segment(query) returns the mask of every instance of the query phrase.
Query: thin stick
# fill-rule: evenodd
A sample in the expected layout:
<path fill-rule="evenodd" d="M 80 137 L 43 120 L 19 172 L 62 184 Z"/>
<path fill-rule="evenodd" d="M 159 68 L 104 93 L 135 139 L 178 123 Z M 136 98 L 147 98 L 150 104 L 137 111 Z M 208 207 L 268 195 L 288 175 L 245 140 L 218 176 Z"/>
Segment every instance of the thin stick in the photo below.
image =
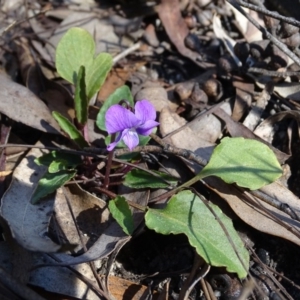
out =
<path fill-rule="evenodd" d="M 113 58 L 113 63 L 114 65 L 120 60 L 136 50 L 140 48 L 141 44 L 142 43 L 138 42 L 117 55 Z"/>
<path fill-rule="evenodd" d="M 227 1 L 249 20 L 254 26 L 258 29 L 272 42 L 282 51 L 300 66 L 300 58 L 297 56 L 290 50 L 288 48 L 285 44 L 281 42 L 276 38 L 262 26 L 253 18 L 243 10 L 243 8 L 239 5 L 238 0 L 227 0 Z"/>
<path fill-rule="evenodd" d="M 240 6 L 251 9 L 251 10 L 262 13 L 263 14 L 279 20 L 281 20 L 285 22 L 300 28 L 300 22 L 295 19 L 290 17 L 286 17 L 279 14 L 275 11 L 270 11 L 263 7 L 261 7 L 248 3 L 245 2 L 241 0 L 236 0 L 239 4 Z"/>
<path fill-rule="evenodd" d="M 269 76 L 271 77 L 275 77 L 284 78 L 291 76 L 300 76 L 300 72 L 291 71 L 281 72 L 268 70 L 259 68 L 254 68 L 252 67 L 247 69 L 247 72 L 254 73 L 256 73 Z"/>

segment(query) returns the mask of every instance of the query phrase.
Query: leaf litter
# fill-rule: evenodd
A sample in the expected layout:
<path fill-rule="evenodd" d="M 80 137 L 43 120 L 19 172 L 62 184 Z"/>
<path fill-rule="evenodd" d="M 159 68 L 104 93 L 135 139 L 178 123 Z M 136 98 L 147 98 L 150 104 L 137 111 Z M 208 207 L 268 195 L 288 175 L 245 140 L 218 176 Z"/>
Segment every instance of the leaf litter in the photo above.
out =
<path fill-rule="evenodd" d="M 298 299 L 300 279 L 296 272 L 297 260 L 296 255 L 299 245 L 299 189 L 296 184 L 299 179 L 299 124 L 298 120 L 299 80 L 292 64 L 263 37 L 265 46 L 261 41 L 261 32 L 229 5 L 215 1 L 165 1 L 146 8 L 143 3 L 110 5 L 110 10 L 92 1 L 87 2 L 83 11 L 78 10 L 84 3 L 62 6 L 50 2 L 44 7 L 38 2 L 33 6 L 26 7 L 30 17 L 26 23 L 19 22 L 26 18 L 22 9 L 4 3 L 0 17 L 2 36 L 1 61 L 4 68 L 0 77 L 1 90 L 0 95 L 1 127 L 8 121 L 14 134 L 10 136 L 9 143 L 15 143 L 14 135 L 28 141 L 28 134 L 35 140 L 32 145 L 40 140 L 40 132 L 61 147 L 66 143 L 51 113 L 54 109 L 70 120 L 75 117 L 70 104 L 73 90 L 65 81 L 58 81 L 54 68 L 56 44 L 68 29 L 75 26 L 88 29 L 94 37 L 97 54 L 103 51 L 115 55 L 138 42 L 142 44 L 131 53 L 115 62 L 112 74 L 119 68 L 125 73 L 121 80 L 131 85 L 135 100 L 149 99 L 159 113 L 160 128 L 158 133 L 169 146 L 174 147 L 172 156 L 167 151 L 143 153 L 149 167 L 164 171 L 168 170 L 166 161 L 175 160 L 174 151 L 185 150 L 182 161 L 177 160 L 173 168 L 185 169 L 185 176 L 191 177 L 203 167 L 187 157 L 188 151 L 208 161 L 213 150 L 223 136 L 242 137 L 263 141 L 272 149 L 287 172 L 277 181 L 253 193 L 225 183 L 218 178 L 210 177 L 194 186 L 231 218 L 247 246 L 259 255 L 260 262 L 251 254 L 252 265 L 247 276 L 255 276 L 258 286 L 262 281 L 261 266 L 271 267 L 270 285 L 264 290 L 265 296 L 277 294 L 282 299 Z M 6 175 L 5 182 L 10 185 L 1 200 L 1 214 L 14 240 L 28 251 L 41 252 L 39 259 L 32 265 L 39 269 L 26 271 L 32 280 L 23 282 L 50 292 L 82 299 L 85 289 L 92 288 L 97 294 L 88 294 L 88 299 L 97 299 L 98 295 L 120 299 L 138 299 L 138 292 L 180 295 L 178 286 L 189 282 L 185 274 L 191 270 L 193 255 L 184 237 L 170 236 L 167 244 L 145 228 L 143 222 L 144 214 L 134 208 L 135 231 L 132 238 L 127 237 L 108 212 L 107 199 L 113 197 L 92 182 L 95 178 L 77 177 L 80 186 L 72 182 L 35 206 L 29 202 L 38 179 L 46 169 L 33 163 L 33 157 L 41 155 L 41 150 L 33 149 L 24 155 L 18 165 L 14 167 L 12 178 Z M 250 9 L 246 15 L 251 16 L 297 53 L 299 30 L 288 27 L 284 21 L 264 18 L 265 24 L 256 11 Z M 217 268 L 202 280 L 202 285 L 211 284 L 214 291 L 224 298 L 241 293 L 242 285 L 234 285 L 234 275 L 229 276 L 224 270 Z M 154 204 L 150 201 L 162 191 L 140 190 L 136 192 L 120 186 L 119 178 L 111 181 L 119 185 L 118 190 L 112 186 L 110 191 L 140 205 L 148 205 L 163 208 L 167 199 Z M 101 146 L 105 155 L 104 134 L 94 127 L 95 117 L 89 120 L 89 141 Z M 119 75 L 115 75 L 103 85 L 109 92 L 121 85 Z M 185 296 L 195 300 L 202 290 L 199 284 L 185 290 Z M 100 275 L 106 276 L 106 282 L 98 283 L 87 262 L 92 262 Z M 138 254 L 131 247 L 141 237 L 149 238 L 156 250 L 146 243 L 140 243 Z M 97 112 L 109 93 L 100 92 L 94 103 Z M 21 36 L 29 29 L 32 34 L 28 39 L 18 38 L 15 45 L 11 36 Z M 228 278 L 230 288 L 223 290 L 215 283 Z M 82 264 L 77 273 L 70 269 L 66 274 L 65 266 Z M 105 167 L 99 156 L 97 171 L 102 172 Z M 2 241 L 1 254 L 9 247 L 8 241 Z M 126 295 L 126 289 L 136 287 L 136 294 Z M 18 63 L 9 48 L 17 47 Z M 80 288 L 76 276 L 86 276 Z M 179 253 L 186 253 L 180 258 L 174 256 L 174 248 Z M 261 290 L 253 288 L 255 297 L 260 297 Z M 27 130 L 25 136 L 20 127 L 20 123 Z M 134 19 L 136 26 L 126 27 Z M 123 171 L 133 167 L 125 164 Z M 29 133 L 31 128 L 37 129 L 34 134 Z M 1 268 L 9 269 L 2 261 Z M 281 278 L 283 287 L 276 280 Z M 56 253 L 59 249 L 65 253 Z"/>

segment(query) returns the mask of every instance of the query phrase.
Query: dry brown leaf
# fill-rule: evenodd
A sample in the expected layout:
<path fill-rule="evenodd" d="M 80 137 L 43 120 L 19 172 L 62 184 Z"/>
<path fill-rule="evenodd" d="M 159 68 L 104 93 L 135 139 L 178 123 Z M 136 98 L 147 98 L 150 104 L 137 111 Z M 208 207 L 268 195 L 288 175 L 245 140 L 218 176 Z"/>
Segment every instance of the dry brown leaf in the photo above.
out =
<path fill-rule="evenodd" d="M 38 149 L 32 149 L 16 168 L 13 174 L 13 178 L 10 186 L 2 198 L 1 211 L 1 215 L 6 221 L 11 231 L 12 235 L 16 240 L 20 244 L 25 248 L 33 251 L 50 252 L 56 252 L 61 248 L 47 237 L 48 228 L 48 224 L 53 211 L 54 197 L 49 197 L 40 203 L 35 205 L 30 204 L 30 200 L 34 189 L 42 175 L 46 172 L 47 168 L 43 166 L 39 166 L 34 163 L 34 159 L 42 155 L 42 151 Z"/>
<path fill-rule="evenodd" d="M 60 134 L 60 129 L 56 121 L 55 121 L 46 105 L 30 91 L 25 87 L 18 84 L 14 82 L 1 72 L 0 74 L 0 111 L 15 121 L 20 122 L 29 126 L 48 133 Z"/>
<path fill-rule="evenodd" d="M 21 37 L 21 38 L 15 41 L 16 51 L 18 57 L 18 61 L 20 66 L 20 70 L 23 82 L 25 83 L 27 79 L 28 70 L 31 66 L 35 64 L 35 61 L 32 55 L 32 53 L 28 39 Z"/>
<path fill-rule="evenodd" d="M 109 74 L 99 92 L 97 96 L 97 100 L 103 104 L 103 103 L 108 97 L 111 94 L 119 87 L 123 86 L 129 79 L 131 75 L 134 71 L 133 69 L 128 70 L 128 68 L 124 69 L 118 68 L 114 68 Z"/>
<path fill-rule="evenodd" d="M 300 222 L 293 220 L 286 214 L 272 206 L 260 200 L 257 200 L 253 203 L 246 200 L 242 193 L 235 188 L 223 182 L 221 179 L 213 177 L 209 177 L 204 180 L 212 189 L 216 193 L 227 202 L 236 214 L 246 223 L 252 227 L 262 232 L 266 233 L 286 239 L 300 246 L 299 232 L 298 236 L 291 231 L 289 227 L 293 227 L 299 231 L 300 229 Z M 278 182 L 275 182 L 261 189 L 264 192 L 277 200 L 287 204 L 293 209 L 300 211 L 299 200 L 296 196 Z M 278 220 L 286 224 L 283 226 Z"/>
<path fill-rule="evenodd" d="M 274 87 L 274 92 L 275 92 L 280 96 L 284 98 L 288 98 L 295 101 L 300 101 L 300 84 L 297 82 L 281 82 L 283 83 L 276 84 Z"/>
<path fill-rule="evenodd" d="M 271 97 L 271 94 L 273 90 L 273 86 L 270 84 L 266 84 L 262 92 L 256 97 L 256 101 L 255 105 L 253 105 L 251 110 L 245 119 L 243 123 L 244 125 L 245 126 L 251 130 L 255 130 L 253 129 L 260 123 L 261 117 Z"/>
<path fill-rule="evenodd" d="M 291 156 L 287 154 L 283 152 L 282 152 L 273 146 L 254 134 L 254 133 L 242 124 L 234 121 L 231 118 L 223 109 L 218 108 L 216 109 L 215 109 L 213 113 L 223 120 L 226 124 L 227 129 L 232 137 L 242 137 L 251 139 L 255 139 L 268 145 L 274 152 L 279 162 L 282 164 Z"/>
<path fill-rule="evenodd" d="M 227 2 L 226 3 L 232 10 L 235 16 L 238 27 L 248 43 L 255 41 L 261 40 L 262 39 L 262 35 L 261 31 L 254 26 L 249 20 L 236 9 Z M 248 14 L 257 21 L 260 25 L 264 26 L 262 19 L 257 12 L 250 10 L 246 8 L 243 8 L 247 13 Z"/>
<path fill-rule="evenodd" d="M 26 86 L 35 94 L 40 98 L 46 102 L 48 107 L 51 112 L 56 111 L 60 113 L 71 121 L 75 119 L 75 111 L 73 107 L 73 99 L 69 91 L 65 87 L 58 83 L 52 80 L 49 80 L 44 74 L 42 70 L 39 65 L 35 64 L 30 67 L 27 74 Z"/>
<path fill-rule="evenodd" d="M 266 119 L 255 129 L 254 133 L 258 136 L 271 143 L 273 139 L 274 131 L 274 125 L 279 122 L 285 119 L 292 119 L 296 121 L 297 123 L 299 137 L 300 135 L 300 111 L 291 110 L 289 111 L 283 111 L 271 116 Z"/>
<path fill-rule="evenodd" d="M 236 95 L 234 103 L 233 112 L 231 118 L 235 121 L 239 121 L 249 109 L 252 101 L 252 97 L 254 93 L 254 84 L 252 83 L 245 82 L 245 81 L 239 78 L 235 78 L 233 82 L 233 85 L 236 89 Z"/>
<path fill-rule="evenodd" d="M 108 287 L 113 297 L 117 300 L 136 300 L 143 299 L 148 293 L 148 287 L 143 285 L 137 284 L 131 281 L 114 276 L 109 276 L 108 279 Z M 151 299 L 158 299 L 158 295 L 155 291 L 150 295 L 154 297 Z"/>
<path fill-rule="evenodd" d="M 118 224 L 111 218 L 107 219 L 107 215 L 108 211 L 107 210 L 103 216 L 98 212 L 99 216 L 98 220 L 99 224 L 97 228 L 95 223 L 90 230 L 94 234 L 94 238 L 100 235 L 98 239 L 89 245 L 90 247 L 86 253 L 76 257 L 68 257 L 58 254 L 54 255 L 63 262 L 55 265 L 70 265 L 79 264 L 104 258 L 114 250 L 120 244 L 124 244 L 132 238 L 126 235 Z M 149 198 L 149 191 L 136 191 L 124 186 L 120 186 L 119 191 L 125 198 L 141 205 L 146 206 Z M 139 226 L 139 225 L 143 219 L 144 214 L 134 208 L 133 212 L 133 216 L 135 227 Z M 80 192 L 77 187 L 77 192 L 76 192 L 79 202 L 81 197 L 78 195 L 84 195 L 89 198 L 88 194 L 83 191 Z M 73 240 L 77 239 L 74 231 L 74 227 L 72 227 L 71 232 L 73 232 Z M 62 214 L 68 213 L 62 208 Z M 61 220 L 64 222 L 65 218 L 61 216 Z M 86 219 L 90 218 L 87 214 Z M 64 197 L 61 193 L 60 197 Z M 92 201 L 95 205 L 95 200 Z M 104 224 L 101 224 L 103 220 Z"/>
<path fill-rule="evenodd" d="M 180 5 L 178 0 L 162 0 L 160 5 L 156 8 L 160 19 L 167 33 L 170 40 L 175 46 L 180 54 L 190 59 L 198 64 L 199 54 L 190 50 L 186 47 L 184 42 L 189 32 L 187 25 L 182 17 L 180 9 Z"/>
<path fill-rule="evenodd" d="M 185 127 L 177 133 L 171 136 L 163 139 L 168 143 L 181 148 L 188 149 L 195 152 L 198 155 L 205 159 L 209 158 L 214 148 L 214 144 L 210 142 L 203 139 L 199 134 L 188 127 Z M 168 108 L 164 108 L 161 112 L 159 120 L 160 124 L 160 130 L 163 137 L 164 137 L 170 133 L 183 126 L 186 124 L 186 121 L 175 113 L 172 113 Z"/>
<path fill-rule="evenodd" d="M 68 197 L 68 199 L 71 204 L 72 211 L 86 247 L 89 248 L 96 241 L 109 225 L 109 213 L 106 202 L 83 190 L 76 184 L 70 184 L 69 186 L 58 189 L 55 200 L 54 208 L 55 214 L 55 220 L 58 224 L 60 229 L 63 233 L 63 235 L 69 243 L 79 245 L 75 251 L 77 251 L 82 248 L 78 234 L 69 208 L 66 197 Z"/>
<path fill-rule="evenodd" d="M 83 299 L 98 300 L 99 296 L 95 294 L 95 292 L 73 272 L 65 268 L 56 268 L 47 266 L 47 267 L 33 269 L 35 266 L 47 263 L 52 264 L 54 261 L 49 255 L 37 252 L 30 252 L 27 254 L 31 256 L 32 267 L 29 273 L 29 279 L 28 284 L 38 287 L 46 291 L 56 293 L 56 297 L 52 298 L 42 298 L 43 299 L 58 299 L 57 294 L 66 295 L 60 299 Z M 10 243 L 0 241 L 0 268 L 4 269 L 7 273 L 12 274 L 13 269 L 12 266 L 12 262 L 17 254 L 13 252 Z M 83 264 L 78 266 L 73 266 L 74 269 L 97 287 L 97 284 L 95 279 L 88 264 Z M 18 258 L 24 260 L 25 256 Z M 13 297 L 8 299 L 14 299 Z"/>

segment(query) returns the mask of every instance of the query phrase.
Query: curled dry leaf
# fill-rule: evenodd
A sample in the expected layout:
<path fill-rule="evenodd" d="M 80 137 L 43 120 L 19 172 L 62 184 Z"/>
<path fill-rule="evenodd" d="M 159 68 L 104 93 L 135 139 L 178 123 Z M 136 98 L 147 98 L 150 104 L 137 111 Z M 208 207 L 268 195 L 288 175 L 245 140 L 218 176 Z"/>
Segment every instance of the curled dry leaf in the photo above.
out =
<path fill-rule="evenodd" d="M 274 92 L 278 94 L 280 96 L 284 98 L 287 98 L 295 101 L 299 101 L 300 97 L 300 84 L 297 82 L 281 82 L 283 83 L 276 84 L 274 87 Z"/>
<path fill-rule="evenodd" d="M 102 200 L 82 190 L 78 187 L 71 187 L 71 191 L 66 193 L 57 193 L 59 203 L 65 203 L 63 209 L 56 205 L 56 209 L 59 214 L 59 220 L 70 239 L 75 242 L 78 241 L 78 236 L 72 223 L 70 224 L 70 219 L 65 220 L 66 215 L 70 213 L 66 204 L 66 194 L 73 206 L 73 196 L 76 202 L 74 210 L 79 228 L 83 234 L 87 234 L 88 238 L 86 241 L 88 248 L 87 252 L 75 257 L 69 256 L 62 254 L 55 254 L 56 258 L 62 262 L 57 263 L 53 263 L 57 266 L 64 266 L 80 264 L 104 258 L 112 252 L 118 244 L 130 239 L 123 231 L 116 221 L 108 217 L 108 210 Z M 84 224 L 84 220 L 88 220 L 92 217 L 92 224 Z M 80 203 L 82 196 L 84 203 Z M 97 205 L 97 199 L 99 202 Z"/>
<path fill-rule="evenodd" d="M 255 129 L 254 133 L 258 136 L 267 141 L 270 143 L 272 142 L 274 134 L 275 134 L 274 125 L 281 121 L 285 119 L 292 119 L 296 121 L 297 123 L 299 137 L 300 135 L 300 115 L 299 111 L 291 110 L 289 111 L 283 111 L 269 117 L 259 124 L 259 126 Z"/>
<path fill-rule="evenodd" d="M 241 32 L 245 38 L 248 43 L 255 41 L 260 40 L 262 39 L 262 35 L 261 31 L 256 28 L 249 20 L 236 9 L 231 5 L 227 2 L 226 3 L 232 10 L 235 16 L 238 25 Z M 243 8 L 247 13 L 248 14 L 263 26 L 264 26 L 262 19 L 257 12 L 250 10 L 246 8 Z"/>
<path fill-rule="evenodd" d="M 214 114 L 216 115 L 223 120 L 226 124 L 227 129 L 232 137 L 242 137 L 251 139 L 255 139 L 261 142 L 266 144 L 272 149 L 276 156 L 279 162 L 282 164 L 291 156 L 281 151 L 274 147 L 266 141 L 255 134 L 250 130 L 242 124 L 234 121 L 232 119 L 223 109 L 218 108 L 214 110 Z"/>
<path fill-rule="evenodd" d="M 27 74 L 26 85 L 29 89 L 46 103 L 50 111 L 56 111 L 66 117 L 71 121 L 75 118 L 75 111 L 73 107 L 73 98 L 69 91 L 62 85 L 57 82 L 50 80 L 45 76 L 43 71 L 39 65 L 35 64 L 30 67 Z"/>
<path fill-rule="evenodd" d="M 148 289 L 146 286 L 142 285 L 136 283 L 119 277 L 113 276 L 109 276 L 108 279 L 108 287 L 110 291 L 111 295 L 113 295 L 114 299 L 118 300 L 122 300 L 127 299 L 136 300 L 143 299 L 144 295 L 146 294 Z M 153 295 L 155 299 L 157 294 L 154 290 Z"/>
<path fill-rule="evenodd" d="M 197 118 L 188 124 L 187 125 L 186 121 L 175 113 L 172 113 L 168 108 L 163 109 L 160 115 L 160 128 L 162 136 L 165 137 L 165 141 L 172 144 L 177 147 L 191 150 L 205 159 L 208 159 L 210 156 L 215 142 L 219 137 L 221 133 L 222 127 L 221 123 L 219 119 L 210 114 L 211 115 L 203 115 L 199 118 Z M 226 111 L 230 112 L 230 106 L 227 102 L 221 105 Z M 174 134 L 171 133 L 176 130 L 178 130 L 178 132 Z"/>
<path fill-rule="evenodd" d="M 180 54 L 190 59 L 199 65 L 198 59 L 200 55 L 192 51 L 185 46 L 184 42 L 189 33 L 189 30 L 186 23 L 182 17 L 180 9 L 180 4 L 178 0 L 162 0 L 160 4 L 157 9 L 159 17 L 171 41 L 175 46 Z"/>
<path fill-rule="evenodd" d="M 83 190 L 76 184 L 72 184 L 70 185 L 59 189 L 56 195 L 54 208 L 55 212 L 55 219 L 68 242 L 72 244 L 77 244 L 78 248 L 74 250 L 83 249 L 80 241 L 68 204 L 67 199 L 71 204 L 71 208 L 81 235 L 86 247 L 88 248 L 96 241 L 109 225 L 109 213 L 106 202 L 99 198 Z"/>
<path fill-rule="evenodd" d="M 60 129 L 57 123 L 52 116 L 49 110 L 45 104 L 31 92 L 25 87 L 18 84 L 14 82 L 1 72 L 0 74 L 0 112 L 1 112 L 17 122 L 20 122 L 26 125 L 48 133 L 60 134 Z"/>
<path fill-rule="evenodd" d="M 256 99 L 256 103 L 255 106 L 253 106 L 251 110 L 245 119 L 243 123 L 245 126 L 251 130 L 255 130 L 254 129 L 259 123 L 262 115 L 267 105 L 269 100 L 270 100 L 272 91 L 269 91 L 269 89 L 267 83 L 265 87 L 263 90 Z"/>
<path fill-rule="evenodd" d="M 249 201 L 241 192 L 232 186 L 228 185 L 219 179 L 214 177 L 207 177 L 205 180 L 216 194 L 225 200 L 237 215 L 246 223 L 259 231 L 286 239 L 300 246 L 300 238 L 289 228 L 293 228 L 299 232 L 300 226 L 300 222 L 292 219 L 286 214 L 274 207 L 262 201 L 257 198 L 253 201 Z M 261 189 L 264 192 L 274 198 L 288 205 L 293 209 L 299 211 L 299 199 L 290 191 L 278 182 L 275 182 Z"/>
<path fill-rule="evenodd" d="M 89 247 L 88 251 L 81 255 L 76 257 L 71 257 L 61 256 L 60 254 L 56 254 L 57 258 L 61 259 L 62 263 L 58 263 L 55 265 L 73 265 L 104 258 L 117 248 L 119 245 L 123 245 L 130 240 L 130 237 L 126 235 L 114 219 L 108 218 L 108 211 L 102 200 L 98 199 L 99 203 L 97 206 L 97 198 L 77 187 L 71 187 L 70 190 L 73 194 L 78 205 L 75 208 L 75 212 L 79 213 L 81 208 L 85 206 L 93 206 L 87 211 L 83 211 L 78 215 L 77 219 L 83 226 L 84 220 L 81 220 L 86 213 L 86 218 L 89 219 L 88 213 L 94 211 L 94 215 L 99 217 L 94 219 L 94 223 L 90 225 L 90 237 L 97 238 L 97 240 L 89 240 Z M 146 206 L 149 198 L 149 191 L 137 191 L 121 185 L 119 191 L 120 195 L 124 195 L 126 199 L 136 202 L 141 205 Z M 140 224 L 143 219 L 143 213 L 133 208 L 133 216 L 135 228 Z M 66 223 L 64 215 L 69 212 L 67 212 L 58 205 L 56 209 L 61 212 L 60 221 Z M 73 236 L 77 234 L 74 231 L 74 226 L 73 229 L 68 229 L 73 237 L 73 240 L 78 239 Z M 86 204 L 80 204 L 82 198 L 87 200 L 90 199 L 93 203 L 86 202 Z M 66 195 L 62 194 L 56 194 L 65 202 L 64 196 Z M 69 227 L 69 224 L 65 224 L 66 228 Z M 95 208 L 99 205 L 99 209 Z"/>
<path fill-rule="evenodd" d="M 29 275 L 30 275 L 28 283 L 31 285 L 41 288 L 47 291 L 63 295 L 69 299 L 69 298 L 97 300 L 99 297 L 90 287 L 73 272 L 65 268 L 60 268 L 46 267 L 33 269 L 35 266 L 47 263 L 51 265 L 54 261 L 49 255 L 37 252 L 35 253 L 30 252 L 30 254 L 32 265 Z M 11 245 L 6 242 L 0 242 L 0 267 L 10 275 L 13 271 L 12 264 L 15 254 L 11 249 Z M 90 267 L 88 264 L 80 264 L 82 265 L 72 267 L 85 278 L 96 286 L 97 284 Z M 44 298 L 38 298 L 34 297 L 33 299 L 46 299 Z M 8 299 L 16 299 L 15 297 Z M 24 257 L 19 258 L 24 260 Z"/>
<path fill-rule="evenodd" d="M 6 221 L 11 231 L 12 235 L 16 240 L 20 244 L 25 248 L 32 251 L 51 252 L 55 252 L 59 250 L 60 246 L 56 244 L 47 237 L 48 225 L 53 209 L 54 201 L 54 197 L 47 198 L 47 199 L 36 205 L 31 205 L 30 200 L 34 189 L 42 175 L 46 172 L 46 167 L 36 165 L 33 160 L 43 154 L 40 149 L 32 149 L 16 168 L 13 174 L 13 178 L 10 186 L 2 198 L 1 211 L 1 215 Z"/>

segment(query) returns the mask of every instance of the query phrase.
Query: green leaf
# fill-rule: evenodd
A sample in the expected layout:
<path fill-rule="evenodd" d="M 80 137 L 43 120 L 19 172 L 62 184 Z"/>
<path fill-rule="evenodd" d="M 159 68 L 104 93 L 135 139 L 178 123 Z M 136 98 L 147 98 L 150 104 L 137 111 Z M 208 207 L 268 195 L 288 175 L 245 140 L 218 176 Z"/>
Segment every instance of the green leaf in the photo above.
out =
<path fill-rule="evenodd" d="M 51 152 L 44 155 L 35 159 L 35 163 L 39 165 L 44 165 L 49 167 L 53 161 L 58 160 L 56 161 L 60 161 L 62 160 L 66 161 L 66 166 L 67 164 L 68 168 L 74 168 L 83 162 L 80 156 L 81 155 L 77 155 L 63 152 L 57 151 L 51 151 Z"/>
<path fill-rule="evenodd" d="M 142 188 L 165 188 L 170 186 L 171 185 L 176 185 L 177 181 L 174 177 L 162 172 L 156 171 L 151 171 L 156 174 L 157 174 L 157 177 L 143 170 L 138 169 L 134 169 L 132 170 L 126 174 L 124 184 L 125 185 L 129 187 L 137 189 Z M 168 180 L 169 184 L 166 182 Z"/>
<path fill-rule="evenodd" d="M 99 91 L 103 84 L 108 74 L 111 69 L 113 64 L 112 57 L 110 54 L 106 53 L 100 53 L 92 62 L 91 66 L 87 67 L 87 75 L 86 79 L 87 87 L 87 93 L 88 99 L 90 99 Z"/>
<path fill-rule="evenodd" d="M 31 199 L 31 203 L 34 204 L 38 203 L 40 199 L 54 192 L 60 187 L 62 186 L 72 178 L 76 175 L 76 171 L 61 171 L 57 173 L 51 173 L 47 172 L 40 180 L 33 194 Z"/>
<path fill-rule="evenodd" d="M 53 111 L 52 114 L 55 119 L 64 132 L 66 132 L 73 141 L 81 148 L 87 147 L 89 146 L 87 142 L 86 142 L 84 138 L 74 125 L 65 117 L 60 114 L 60 113 Z"/>
<path fill-rule="evenodd" d="M 124 232 L 128 235 L 132 234 L 134 230 L 134 224 L 132 214 L 128 204 L 125 198 L 121 196 L 118 196 L 114 199 L 109 201 L 109 202 L 108 206 L 111 213 L 114 218 L 122 228 Z"/>
<path fill-rule="evenodd" d="M 75 86 L 75 93 L 74 97 L 75 107 L 76 117 L 79 123 L 83 125 L 85 125 L 87 121 L 88 117 L 88 101 L 86 92 L 85 77 L 85 67 L 81 66 L 79 70 Z"/>
<path fill-rule="evenodd" d="M 81 66 L 85 66 L 86 75 L 85 79 L 86 85 L 86 93 L 89 101 L 95 93 L 100 89 L 106 78 L 106 77 L 112 66 L 112 56 L 107 53 L 101 53 L 95 59 L 95 43 L 91 35 L 86 30 L 75 27 L 70 29 L 69 29 L 59 42 L 56 51 L 56 68 L 61 77 L 74 84 L 76 83 L 79 69 Z"/>
<path fill-rule="evenodd" d="M 75 168 L 78 164 L 76 164 L 67 159 L 57 159 L 53 161 L 52 161 L 50 165 L 49 164 L 48 172 L 51 173 L 56 173 L 63 170 L 70 170 Z"/>
<path fill-rule="evenodd" d="M 172 197 L 164 209 L 149 209 L 145 216 L 145 221 L 148 228 L 152 229 L 161 234 L 185 234 L 188 238 L 191 245 L 195 247 L 198 254 L 210 265 L 219 267 L 224 265 L 228 272 L 236 272 L 241 279 L 247 276 L 249 264 L 249 255 L 242 241 L 232 225 L 232 221 L 226 216 L 222 212 L 218 207 L 210 203 L 205 203 L 197 196 L 190 191 L 183 191 Z M 231 239 L 242 260 L 242 264 L 239 259 L 226 234 L 216 218 L 215 215 L 220 219 Z"/>
<path fill-rule="evenodd" d="M 134 107 L 134 103 L 132 95 L 130 90 L 129 87 L 124 85 L 118 88 L 106 99 L 99 112 L 97 116 L 96 125 L 97 123 L 98 128 L 104 131 L 106 131 L 105 122 L 105 115 L 109 107 L 110 107 L 115 104 L 118 104 L 121 100 L 125 100 L 133 107 Z"/>
<path fill-rule="evenodd" d="M 266 145 L 256 140 L 240 138 L 231 138 L 225 137 L 221 142 L 214 150 L 209 162 L 198 175 L 202 178 L 213 175 L 219 177 L 227 183 L 235 183 L 240 186 L 254 190 L 262 187 L 273 182 L 282 175 L 282 169 L 273 151 Z"/>

